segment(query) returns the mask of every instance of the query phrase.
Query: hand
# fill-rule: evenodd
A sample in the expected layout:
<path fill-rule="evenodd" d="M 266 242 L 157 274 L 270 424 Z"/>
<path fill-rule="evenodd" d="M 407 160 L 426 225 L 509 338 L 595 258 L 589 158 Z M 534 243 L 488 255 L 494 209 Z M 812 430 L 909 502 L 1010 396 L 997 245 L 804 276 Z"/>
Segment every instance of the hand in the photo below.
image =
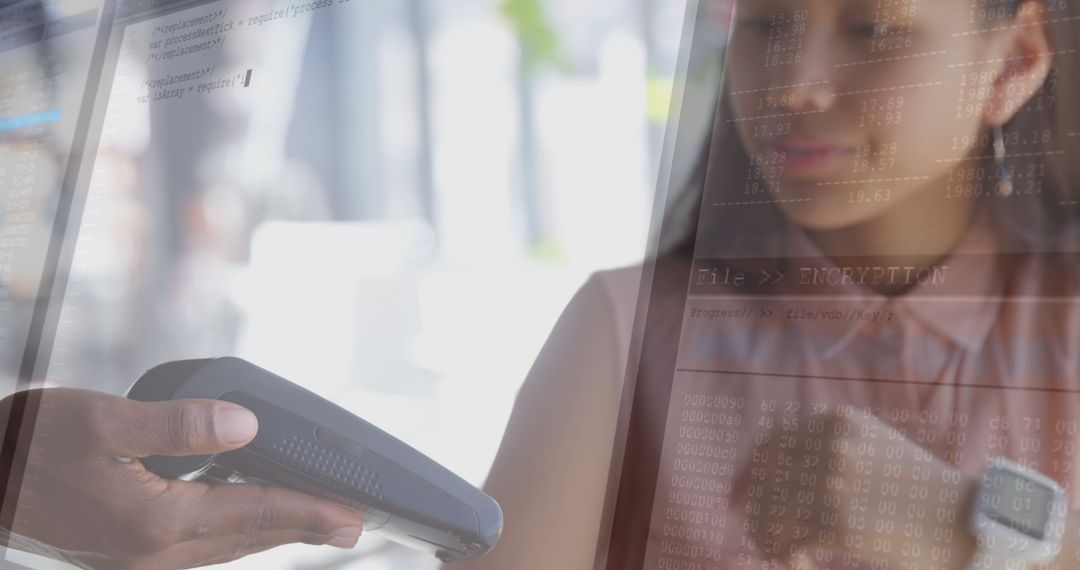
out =
<path fill-rule="evenodd" d="M 785 419 L 754 452 L 754 460 L 740 476 L 736 487 L 745 497 L 746 529 L 754 546 L 767 558 L 793 563 L 793 567 L 813 566 L 812 560 L 827 568 L 853 558 L 880 568 L 951 568 L 962 567 L 974 550 L 974 541 L 966 525 L 978 484 L 905 438 L 901 433 L 870 415 L 848 409 L 849 413 Z"/>
<path fill-rule="evenodd" d="M 327 544 L 344 548 L 354 547 L 364 524 L 360 513 L 286 489 L 255 485 L 219 485 L 163 479 L 145 469 L 138 458 L 154 455 L 199 455 L 238 449 L 253 439 L 258 429 L 256 416 L 242 407 L 222 401 L 190 400 L 146 403 L 83 390 L 49 389 L 31 393 L 41 398 L 38 419 L 30 443 L 28 461 L 11 530 L 21 535 L 76 554 L 80 561 L 94 567 L 123 568 L 184 568 L 228 561 L 287 543 Z M 12 397 L 0 402 L 0 425 L 5 425 Z"/>

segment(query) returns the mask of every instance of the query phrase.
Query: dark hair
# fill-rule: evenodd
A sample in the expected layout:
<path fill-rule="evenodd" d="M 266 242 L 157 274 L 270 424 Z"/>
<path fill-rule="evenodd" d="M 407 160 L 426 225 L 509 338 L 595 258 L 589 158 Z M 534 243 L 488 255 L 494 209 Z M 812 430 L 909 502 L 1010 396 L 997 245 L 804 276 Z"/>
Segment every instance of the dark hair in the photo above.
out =
<path fill-rule="evenodd" d="M 1080 124 L 1080 82 L 1080 31 L 1073 23 L 1080 18 L 1080 1 L 1055 2 L 1048 23 L 1055 52 L 1074 54 L 1066 57 L 1056 57 L 1047 80 L 1029 102 L 1003 129 L 1006 142 L 1030 133 L 1049 133 L 1049 139 L 1039 141 L 1040 149 L 1036 152 L 1020 152 L 1021 157 L 1007 155 L 1004 171 L 1016 172 L 1035 169 L 1043 191 L 1038 194 L 1019 192 L 1007 197 L 988 195 L 981 199 L 991 202 L 994 223 L 1005 238 L 1005 247 L 1015 251 L 1049 251 L 1060 247 L 1061 231 L 1075 219 L 1080 199 Z M 775 205 L 764 203 L 732 208 L 714 208 L 699 214 L 704 195 L 708 194 L 710 202 L 745 202 L 741 180 L 733 181 L 734 177 L 750 171 L 750 160 L 732 123 L 725 119 L 731 116 L 731 104 L 725 81 L 720 90 L 718 109 L 713 119 L 712 137 L 703 146 L 689 180 L 670 201 L 664 216 L 659 255 L 690 255 L 696 238 L 722 258 L 767 258 L 780 256 L 780 242 L 784 232 L 797 231 Z M 1001 19 L 1013 20 L 1026 0 L 1010 0 L 1009 10 Z M 986 133 L 978 146 L 992 154 L 993 135 Z M 990 159 L 985 172 L 999 172 Z"/>

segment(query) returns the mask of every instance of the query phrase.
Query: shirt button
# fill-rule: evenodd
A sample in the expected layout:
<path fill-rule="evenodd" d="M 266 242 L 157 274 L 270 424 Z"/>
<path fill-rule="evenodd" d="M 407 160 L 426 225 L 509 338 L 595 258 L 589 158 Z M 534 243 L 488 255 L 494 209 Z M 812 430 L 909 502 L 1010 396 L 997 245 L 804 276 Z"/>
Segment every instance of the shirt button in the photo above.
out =
<path fill-rule="evenodd" d="M 892 342 L 899 338 L 899 331 L 896 325 L 891 323 L 886 323 L 881 327 L 880 336 L 883 341 Z"/>

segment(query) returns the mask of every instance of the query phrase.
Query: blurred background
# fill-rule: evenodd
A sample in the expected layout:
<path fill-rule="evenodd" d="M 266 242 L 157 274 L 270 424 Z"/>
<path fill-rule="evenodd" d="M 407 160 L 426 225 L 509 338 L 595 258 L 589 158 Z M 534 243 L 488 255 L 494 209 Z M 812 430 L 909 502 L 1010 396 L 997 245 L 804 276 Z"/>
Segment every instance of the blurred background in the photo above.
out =
<path fill-rule="evenodd" d="M 147 368 L 167 360 L 237 354 L 319 393 L 403 439 L 477 485 L 484 483 L 519 386 L 564 304 L 592 271 L 637 263 L 644 254 L 665 126 L 671 102 L 687 0 L 362 0 L 341 9 L 229 41 L 213 63 L 218 70 L 257 68 L 256 79 L 275 85 L 253 100 L 228 92 L 184 102 L 207 120 L 191 121 L 168 105 L 138 104 L 127 94 L 145 92 L 146 79 L 160 75 L 143 42 L 124 43 L 92 176 L 46 381 L 121 393 Z M 367 536 L 353 553 L 308 547 L 288 547 L 233 563 L 230 568 L 434 569 L 436 561 Z M 262 13 L 288 1 L 236 0 L 227 4 L 240 17 Z M 722 31 L 729 2 L 716 0 L 710 9 Z"/>

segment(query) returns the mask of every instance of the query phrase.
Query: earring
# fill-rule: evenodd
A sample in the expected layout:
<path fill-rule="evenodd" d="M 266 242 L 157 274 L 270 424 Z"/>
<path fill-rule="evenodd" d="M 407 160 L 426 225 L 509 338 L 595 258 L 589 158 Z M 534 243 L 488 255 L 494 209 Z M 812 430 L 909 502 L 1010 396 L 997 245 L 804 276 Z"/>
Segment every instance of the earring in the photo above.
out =
<path fill-rule="evenodd" d="M 1006 197 L 1011 196 L 1014 190 L 1014 174 L 1013 169 L 1006 164 L 1006 152 L 1004 132 L 1002 126 L 995 126 L 993 130 L 994 142 L 993 140 L 994 161 L 997 172 L 998 186 L 998 195 Z"/>

